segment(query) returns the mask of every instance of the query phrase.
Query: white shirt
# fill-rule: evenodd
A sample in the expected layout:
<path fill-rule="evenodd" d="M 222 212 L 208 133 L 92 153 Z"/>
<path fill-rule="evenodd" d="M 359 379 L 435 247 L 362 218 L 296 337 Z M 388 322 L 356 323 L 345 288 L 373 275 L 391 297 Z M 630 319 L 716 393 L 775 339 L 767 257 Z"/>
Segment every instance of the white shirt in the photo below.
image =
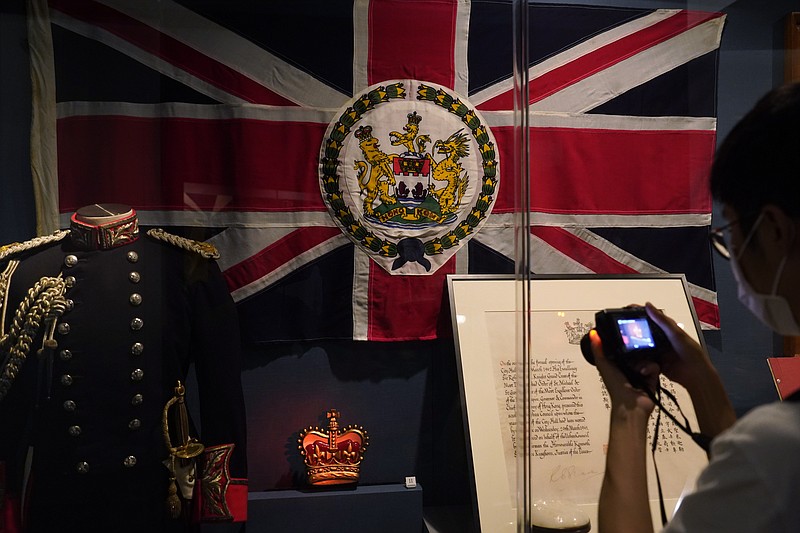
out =
<path fill-rule="evenodd" d="M 731 428 L 713 440 L 711 452 L 711 461 L 699 477 L 696 491 L 685 497 L 663 533 L 704 533 L 725 532 L 760 533 L 800 532 L 800 401 L 769 403 L 754 409 L 741 419 Z"/>

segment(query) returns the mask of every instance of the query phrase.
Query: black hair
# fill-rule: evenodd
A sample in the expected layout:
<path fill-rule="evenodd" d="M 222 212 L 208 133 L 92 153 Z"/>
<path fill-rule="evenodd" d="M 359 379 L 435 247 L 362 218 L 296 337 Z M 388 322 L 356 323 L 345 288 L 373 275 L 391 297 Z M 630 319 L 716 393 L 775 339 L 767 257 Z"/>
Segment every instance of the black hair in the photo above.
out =
<path fill-rule="evenodd" d="M 714 199 L 735 209 L 740 218 L 744 231 L 748 231 L 763 207 L 768 204 L 773 204 L 781 208 L 789 216 L 800 217 L 800 83 L 784 85 L 773 90 L 760 99 L 753 109 L 739 121 L 717 150 L 710 177 L 710 189 Z"/>

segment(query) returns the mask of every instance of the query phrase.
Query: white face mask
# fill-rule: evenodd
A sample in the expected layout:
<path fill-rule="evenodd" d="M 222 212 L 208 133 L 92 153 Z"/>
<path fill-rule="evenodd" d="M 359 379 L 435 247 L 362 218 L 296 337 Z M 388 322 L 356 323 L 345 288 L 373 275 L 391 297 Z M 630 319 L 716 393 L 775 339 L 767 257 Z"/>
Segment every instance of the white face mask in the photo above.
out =
<path fill-rule="evenodd" d="M 781 278 L 788 255 L 783 258 L 778 266 L 772 286 L 770 295 L 756 292 L 747 281 L 739 266 L 738 261 L 762 219 L 762 214 L 756 221 L 744 241 L 738 253 L 730 257 L 732 271 L 738 286 L 738 297 L 741 303 L 747 307 L 761 322 L 779 334 L 785 336 L 800 336 L 800 328 L 795 319 L 790 306 L 785 298 L 776 294 L 777 288 Z"/>

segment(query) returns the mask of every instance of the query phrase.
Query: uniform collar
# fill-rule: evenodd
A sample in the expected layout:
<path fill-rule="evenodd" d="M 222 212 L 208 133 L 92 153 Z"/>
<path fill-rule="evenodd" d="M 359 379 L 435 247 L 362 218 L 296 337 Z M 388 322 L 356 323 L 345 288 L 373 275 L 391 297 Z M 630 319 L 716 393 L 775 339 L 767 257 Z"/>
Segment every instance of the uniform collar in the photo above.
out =
<path fill-rule="evenodd" d="M 138 218 L 135 211 L 131 210 L 128 216 L 105 224 L 95 225 L 78 220 L 77 214 L 73 214 L 70 220 L 70 236 L 73 243 L 80 248 L 86 250 L 93 250 L 113 248 L 134 242 L 139 236 Z"/>

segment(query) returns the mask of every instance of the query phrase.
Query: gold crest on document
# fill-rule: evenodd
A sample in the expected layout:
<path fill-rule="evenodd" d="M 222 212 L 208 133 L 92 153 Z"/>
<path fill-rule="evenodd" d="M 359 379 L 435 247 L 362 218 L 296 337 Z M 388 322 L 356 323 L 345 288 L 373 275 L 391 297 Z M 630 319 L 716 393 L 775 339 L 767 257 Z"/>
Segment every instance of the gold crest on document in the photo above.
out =
<path fill-rule="evenodd" d="M 309 427 L 301 431 L 298 441 L 300 452 L 304 457 L 309 484 L 317 486 L 357 483 L 359 479 L 360 467 L 368 442 L 367 432 L 361 426 L 349 426 L 340 428 L 338 420 L 340 416 L 338 410 L 332 409 L 327 412 L 328 426 L 327 431 L 316 427 Z"/>

